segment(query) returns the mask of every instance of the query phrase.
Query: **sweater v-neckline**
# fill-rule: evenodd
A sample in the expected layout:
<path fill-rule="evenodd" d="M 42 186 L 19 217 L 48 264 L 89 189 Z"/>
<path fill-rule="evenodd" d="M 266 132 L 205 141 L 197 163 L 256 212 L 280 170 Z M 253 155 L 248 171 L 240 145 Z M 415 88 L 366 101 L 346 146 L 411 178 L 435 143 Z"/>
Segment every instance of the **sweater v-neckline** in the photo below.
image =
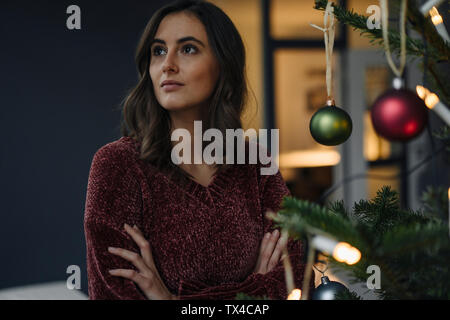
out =
<path fill-rule="evenodd" d="M 222 197 L 225 193 L 227 187 L 230 181 L 229 176 L 231 168 L 227 168 L 229 169 L 216 171 L 211 181 L 207 187 L 189 177 L 178 174 L 173 174 L 169 177 L 165 172 L 158 171 L 159 174 L 165 178 L 168 182 L 184 192 L 199 200 L 206 205 L 211 208 L 215 208 L 214 202 L 216 197 Z"/>
<path fill-rule="evenodd" d="M 209 189 L 214 183 L 218 175 L 221 173 L 219 169 L 217 169 L 212 176 L 208 185 L 206 186 L 195 180 L 187 176 L 185 177 L 188 179 L 192 182 L 196 184 L 198 184 L 202 187 L 206 189 Z M 180 170 L 181 170 L 185 173 L 188 174 L 186 170 L 183 169 L 179 166 L 178 166 Z"/>
<path fill-rule="evenodd" d="M 168 183 L 173 185 L 180 190 L 189 194 L 210 207 L 214 207 L 214 201 L 213 197 L 223 196 L 230 182 L 230 176 L 233 166 L 223 170 L 216 170 L 216 171 L 207 187 L 189 177 L 178 174 L 172 174 L 168 177 L 167 173 L 160 170 L 152 164 L 146 163 L 151 166 L 156 173 L 165 179 Z M 130 137 L 121 137 L 124 139 L 128 139 L 134 142 L 136 148 L 139 144 L 136 140 Z M 135 149 L 137 153 L 138 149 Z"/>
<path fill-rule="evenodd" d="M 217 169 L 212 178 L 209 184 L 206 186 L 187 176 L 182 176 L 182 178 L 186 181 L 188 189 L 202 189 L 206 191 L 210 191 L 221 190 L 225 189 L 225 181 L 230 168 L 226 169 L 228 170 L 221 170 Z M 180 168 L 182 170 L 186 173 L 186 171 Z"/>

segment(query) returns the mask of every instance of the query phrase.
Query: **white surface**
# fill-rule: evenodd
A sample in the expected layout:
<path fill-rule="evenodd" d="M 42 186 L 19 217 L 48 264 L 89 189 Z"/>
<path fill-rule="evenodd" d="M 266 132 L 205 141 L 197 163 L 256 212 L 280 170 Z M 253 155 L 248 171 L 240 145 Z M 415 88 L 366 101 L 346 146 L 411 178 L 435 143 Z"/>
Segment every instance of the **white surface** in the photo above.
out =
<path fill-rule="evenodd" d="M 88 300 L 88 296 L 80 290 L 75 289 L 71 290 L 67 288 L 65 281 L 61 281 L 57 282 L 53 282 L 34 285 L 25 286 L 2 289 L 0 291 L 0 300 Z"/>

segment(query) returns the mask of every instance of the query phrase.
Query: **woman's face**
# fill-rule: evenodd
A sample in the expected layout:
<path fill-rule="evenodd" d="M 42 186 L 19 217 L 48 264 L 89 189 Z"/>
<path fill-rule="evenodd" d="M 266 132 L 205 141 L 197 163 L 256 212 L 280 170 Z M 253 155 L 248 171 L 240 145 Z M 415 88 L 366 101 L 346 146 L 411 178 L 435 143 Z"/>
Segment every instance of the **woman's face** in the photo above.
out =
<path fill-rule="evenodd" d="M 151 46 L 151 57 L 149 70 L 156 98 L 162 107 L 171 112 L 182 111 L 194 108 L 201 113 L 203 107 L 207 107 L 206 103 L 212 94 L 219 76 L 219 66 L 216 58 L 208 42 L 206 31 L 203 25 L 195 16 L 181 12 L 167 15 L 161 22 L 156 33 L 155 38 Z M 182 86 L 177 86 L 173 89 L 162 87 L 162 82 L 166 80 L 174 80 L 182 83 Z M 187 37 L 194 37 L 189 40 L 177 41 Z"/>

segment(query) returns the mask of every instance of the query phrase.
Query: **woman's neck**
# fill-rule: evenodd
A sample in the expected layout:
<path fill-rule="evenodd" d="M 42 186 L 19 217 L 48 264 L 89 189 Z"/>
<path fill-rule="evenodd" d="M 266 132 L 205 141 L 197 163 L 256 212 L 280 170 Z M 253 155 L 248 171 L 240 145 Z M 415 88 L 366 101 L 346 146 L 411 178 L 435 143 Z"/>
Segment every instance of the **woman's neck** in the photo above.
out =
<path fill-rule="evenodd" d="M 170 115 L 172 127 L 172 131 L 176 129 L 182 128 L 188 130 L 193 137 L 194 133 L 194 121 L 200 121 L 204 122 L 207 117 L 207 113 L 203 107 L 199 106 L 200 107 L 189 108 L 188 110 L 184 110 L 170 111 Z"/>
<path fill-rule="evenodd" d="M 203 141 L 203 133 L 204 129 L 203 123 L 205 123 L 205 116 L 200 112 L 170 112 L 171 122 L 171 136 L 174 130 L 180 129 L 184 129 L 188 131 L 191 144 L 191 164 L 194 163 L 194 155 L 195 149 L 194 147 L 195 141 Z M 172 147 L 173 147 L 185 138 L 183 138 L 176 141 L 172 141 Z M 201 122 L 201 126 L 199 125 L 199 121 Z M 202 150 L 198 150 L 198 152 L 202 152 Z M 202 156 L 201 154 L 198 155 Z"/>

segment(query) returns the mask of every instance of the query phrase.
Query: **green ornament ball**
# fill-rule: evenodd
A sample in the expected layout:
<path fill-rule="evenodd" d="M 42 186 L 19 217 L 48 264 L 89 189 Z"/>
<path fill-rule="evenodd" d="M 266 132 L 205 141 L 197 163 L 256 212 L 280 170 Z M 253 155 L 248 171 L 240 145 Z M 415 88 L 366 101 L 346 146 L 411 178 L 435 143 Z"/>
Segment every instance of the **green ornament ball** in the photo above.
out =
<path fill-rule="evenodd" d="M 352 121 L 347 112 L 340 108 L 333 105 L 328 105 L 318 110 L 313 116 L 310 121 L 310 131 L 313 138 L 319 143 L 323 145 L 330 146 L 338 145 L 346 141 L 350 137 L 352 130 Z"/>

